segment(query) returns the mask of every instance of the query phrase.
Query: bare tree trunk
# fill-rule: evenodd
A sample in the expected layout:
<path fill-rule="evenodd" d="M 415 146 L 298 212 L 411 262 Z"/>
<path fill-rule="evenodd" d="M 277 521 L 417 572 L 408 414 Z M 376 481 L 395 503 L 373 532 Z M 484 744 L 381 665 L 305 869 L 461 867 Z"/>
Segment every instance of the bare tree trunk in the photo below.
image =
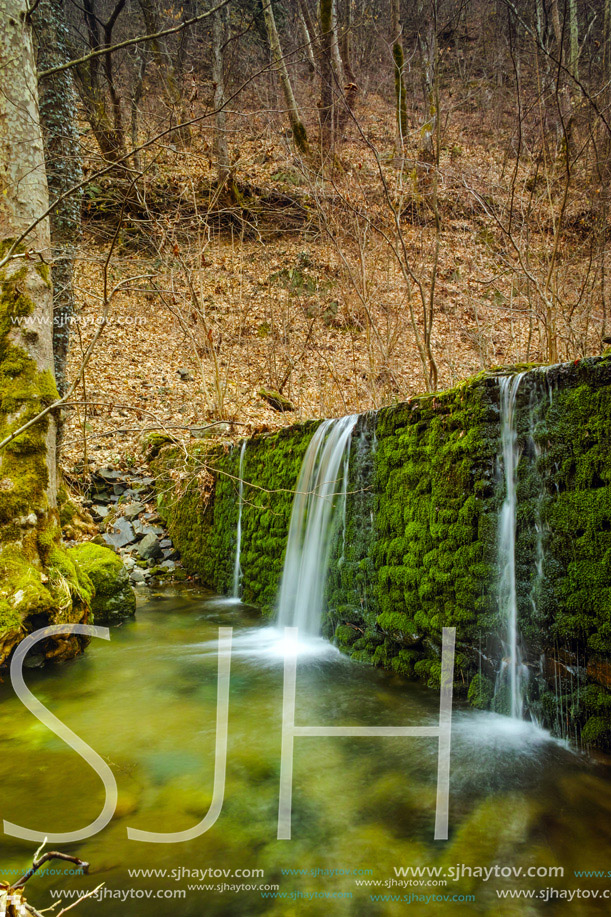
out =
<path fill-rule="evenodd" d="M 435 5 L 436 0 L 432 0 L 432 9 L 426 9 L 423 2 L 419 2 L 419 23 L 418 40 L 421 56 L 425 106 L 425 121 L 421 130 L 421 142 L 420 157 L 427 162 L 434 162 L 436 158 L 435 142 L 438 116 L 436 92 L 437 70 L 437 49 Z"/>
<path fill-rule="evenodd" d="M 77 124 L 76 98 L 72 70 L 67 70 L 52 75 L 40 84 L 40 116 L 44 142 L 47 179 L 51 199 L 60 201 L 50 213 L 50 226 L 53 251 L 52 276 L 54 295 L 53 342 L 55 377 L 60 395 L 66 391 L 66 366 L 70 336 L 70 327 L 74 311 L 74 260 L 81 231 L 81 194 L 75 194 L 62 198 L 65 193 L 78 184 L 82 177 L 81 154 Z M 34 21 L 38 37 L 38 69 L 45 70 L 69 61 L 67 30 L 63 0 L 41 0 L 34 14 Z"/>
<path fill-rule="evenodd" d="M 312 44 L 312 40 L 303 11 L 301 1 L 298 7 L 298 17 L 304 41 L 304 45 L 308 60 L 309 67 L 312 72 L 315 72 L 316 67 L 314 53 Z"/>
<path fill-rule="evenodd" d="M 568 84 L 561 67 L 556 67 L 557 75 L 556 92 L 560 117 L 559 143 L 561 147 L 566 147 L 566 154 L 569 159 L 572 145 L 573 121 L 573 107 L 572 88 Z M 560 18 L 559 5 L 559 0 L 551 0 L 550 11 L 554 36 L 556 41 L 558 60 L 564 64 L 564 29 Z"/>
<path fill-rule="evenodd" d="M 218 183 L 220 188 L 225 186 L 230 170 L 230 165 L 227 138 L 226 115 L 224 108 L 225 100 L 224 69 L 223 48 L 226 32 L 226 8 L 215 13 L 212 23 L 212 77 L 214 88 L 214 94 L 213 103 L 215 112 L 214 152 L 218 173 Z"/>
<path fill-rule="evenodd" d="M 333 0 L 320 0 L 319 7 L 320 61 L 321 94 L 319 103 L 321 126 L 321 141 L 323 148 L 332 149 L 334 141 L 334 82 L 332 45 L 333 41 Z"/>
<path fill-rule="evenodd" d="M 405 85 L 403 72 L 404 64 L 404 54 L 402 40 L 402 27 L 400 19 L 400 0 L 391 0 L 391 18 L 392 50 L 394 66 L 394 73 L 396 108 L 397 148 L 398 153 L 402 152 L 408 128 Z"/>
<path fill-rule="evenodd" d="M 272 60 L 274 65 L 277 69 L 280 78 L 294 141 L 297 149 L 304 153 L 308 151 L 307 135 L 298 110 L 290 79 L 286 62 L 283 55 L 277 30 L 271 0 L 263 0 L 263 12 Z"/>
<path fill-rule="evenodd" d="M 568 67 L 573 77 L 578 80 L 579 78 L 579 35 L 578 26 L 577 5 L 576 0 L 569 0 L 569 58 Z"/>
<path fill-rule="evenodd" d="M 134 167 L 137 171 L 141 171 L 141 159 L 139 147 L 138 133 L 139 123 L 139 106 L 143 94 L 146 69 L 146 57 L 142 49 L 138 49 L 136 55 L 137 69 L 135 82 L 132 90 L 132 94 L 130 112 L 130 131 L 133 154 L 132 158 Z"/>
<path fill-rule="evenodd" d="M 149 43 L 157 65 L 167 106 L 179 122 L 186 120 L 185 115 L 180 82 L 174 62 L 166 44 L 163 38 L 156 38 Z M 151 35 L 160 32 L 162 28 L 161 18 L 155 0 L 138 0 L 138 2 L 147 33 Z M 189 128 L 185 127 L 175 132 L 178 139 L 185 145 L 190 142 L 191 136 Z"/>

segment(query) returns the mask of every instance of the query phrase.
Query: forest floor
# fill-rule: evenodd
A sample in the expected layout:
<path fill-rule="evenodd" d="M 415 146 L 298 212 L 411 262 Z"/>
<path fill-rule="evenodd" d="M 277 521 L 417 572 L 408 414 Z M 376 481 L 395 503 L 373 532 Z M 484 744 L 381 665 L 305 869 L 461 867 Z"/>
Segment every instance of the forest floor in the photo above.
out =
<path fill-rule="evenodd" d="M 439 389 L 494 365 L 549 361 L 549 333 L 544 311 L 550 262 L 564 302 L 575 302 L 569 322 L 556 320 L 558 360 L 600 351 L 601 316 L 594 289 L 586 296 L 579 280 L 589 247 L 580 230 L 586 192 L 566 200 L 564 224 L 573 226 L 574 245 L 554 246 L 554 218 L 562 192 L 562 166 L 508 157 L 508 135 L 484 136 L 478 110 L 464 110 L 445 126 L 438 170 L 423 172 L 415 164 L 419 130 L 412 129 L 403 162 L 396 158 L 392 112 L 378 96 L 362 100 L 332 169 L 322 178 L 310 161 L 293 153 L 287 138 L 253 116 L 247 133 L 238 125 L 231 147 L 241 206 L 213 199 L 214 180 L 209 127 L 195 135 L 190 151 L 158 150 L 145 171 L 140 218 L 125 219 L 113 244 L 115 209 L 100 204 L 105 189 L 91 191 L 76 280 L 78 322 L 73 328 L 69 373 L 73 379 L 102 313 L 105 267 L 109 289 L 122 285 L 110 299 L 108 319 L 67 417 L 62 453 L 65 470 L 109 465 L 128 467 L 140 464 L 142 436 L 150 429 L 165 430 L 184 443 L 201 434 L 201 427 L 222 420 L 221 434 L 233 438 L 309 418 L 367 410 L 423 391 L 427 382 L 418 346 L 424 331 L 423 302 L 433 305 L 432 347 Z M 259 395 L 261 389 L 281 391 L 295 409 L 279 413 Z M 395 224 L 389 204 L 402 214 Z M 435 201 L 441 218 L 438 228 L 434 219 Z"/>

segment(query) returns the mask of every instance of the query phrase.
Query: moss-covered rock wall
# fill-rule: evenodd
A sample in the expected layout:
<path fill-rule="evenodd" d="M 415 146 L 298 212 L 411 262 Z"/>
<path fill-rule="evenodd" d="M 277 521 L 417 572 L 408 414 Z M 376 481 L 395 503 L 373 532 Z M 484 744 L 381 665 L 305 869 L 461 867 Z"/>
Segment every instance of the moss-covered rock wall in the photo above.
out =
<path fill-rule="evenodd" d="M 457 627 L 456 691 L 476 706 L 506 712 L 507 698 L 495 686 L 501 662 L 504 626 L 498 606 L 498 517 L 505 493 L 500 457 L 500 374 L 488 372 L 443 393 L 422 396 L 360 417 L 352 437 L 346 511 L 337 528 L 327 579 L 323 632 L 355 660 L 384 666 L 437 687 L 440 673 L 440 636 L 443 625 Z M 517 430 L 521 453 L 518 469 L 516 533 L 516 579 L 523 658 L 528 671 L 526 706 L 541 722 L 573 740 L 609 748 L 611 738 L 611 356 L 553 367 L 506 369 L 503 373 L 523 371 L 517 397 Z M 188 454 L 167 447 L 158 458 L 160 508 L 187 565 L 217 592 L 230 592 L 236 548 L 239 449 L 201 445 Z M 241 559 L 243 600 L 272 614 L 281 573 L 294 489 L 302 460 L 316 423 L 308 423 L 249 440 L 244 456 Z"/>

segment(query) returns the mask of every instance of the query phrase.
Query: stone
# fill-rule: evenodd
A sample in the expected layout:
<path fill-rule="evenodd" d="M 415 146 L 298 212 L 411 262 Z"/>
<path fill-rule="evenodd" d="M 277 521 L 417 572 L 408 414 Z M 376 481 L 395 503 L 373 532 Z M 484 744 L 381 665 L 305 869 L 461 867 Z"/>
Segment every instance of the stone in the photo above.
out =
<path fill-rule="evenodd" d="M 104 534 L 104 538 L 107 544 L 111 545 L 116 548 L 122 547 L 134 541 L 135 535 L 133 527 L 129 521 L 123 517 L 119 517 L 109 526 L 109 530 Z"/>
<path fill-rule="evenodd" d="M 91 506 L 91 512 L 95 520 L 96 519 L 103 520 L 107 516 L 109 512 L 109 507 L 101 504 L 95 504 Z"/>
<path fill-rule="evenodd" d="M 295 410 L 294 405 L 282 394 L 274 390 L 261 389 L 258 393 L 260 398 L 270 405 L 275 410 L 281 412 L 291 412 Z"/>
<path fill-rule="evenodd" d="M 144 537 L 138 546 L 138 552 L 143 559 L 148 560 L 154 560 L 162 555 L 162 551 L 157 536 L 151 533 L 144 536 Z"/>
<path fill-rule="evenodd" d="M 160 546 L 162 549 L 171 548 L 172 546 L 172 542 L 170 538 L 169 537 L 165 537 L 160 540 Z"/>
<path fill-rule="evenodd" d="M 128 504 L 123 511 L 124 517 L 131 521 L 135 519 L 139 514 L 145 510 L 145 504 L 138 502 L 133 502 L 135 503 Z"/>
<path fill-rule="evenodd" d="M 163 561 L 160 565 L 163 569 L 169 572 L 174 572 L 176 565 L 174 561 L 169 559 Z"/>
<path fill-rule="evenodd" d="M 129 576 L 131 582 L 135 585 L 144 585 L 146 581 L 145 573 L 139 568 L 135 567 L 131 572 Z"/>

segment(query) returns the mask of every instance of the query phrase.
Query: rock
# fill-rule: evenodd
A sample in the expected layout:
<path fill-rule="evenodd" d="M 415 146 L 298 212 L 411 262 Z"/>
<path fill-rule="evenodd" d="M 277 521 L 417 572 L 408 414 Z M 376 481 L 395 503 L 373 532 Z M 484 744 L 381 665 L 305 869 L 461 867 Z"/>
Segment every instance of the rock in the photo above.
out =
<path fill-rule="evenodd" d="M 111 545 L 116 548 L 122 547 L 134 541 L 135 537 L 134 529 L 130 522 L 123 517 L 119 517 L 109 526 L 109 530 L 104 534 L 104 538 L 107 544 Z"/>
<path fill-rule="evenodd" d="M 148 560 L 154 560 L 162 555 L 162 551 L 157 536 L 151 533 L 144 536 L 144 537 L 138 546 L 138 552 L 143 559 Z"/>
<path fill-rule="evenodd" d="M 123 557 L 123 562 L 128 571 L 132 571 L 135 566 L 135 560 L 132 556 L 126 555 L 128 556 Z"/>
<path fill-rule="evenodd" d="M 96 504 L 91 506 L 91 512 L 95 520 L 96 519 L 102 520 L 109 514 L 109 509 L 106 505 Z"/>
<path fill-rule="evenodd" d="M 160 540 L 160 546 L 162 549 L 171 548 L 172 546 L 172 542 L 170 538 L 169 537 L 165 537 Z"/>
<path fill-rule="evenodd" d="M 169 548 L 163 549 L 163 556 L 165 560 L 178 560 L 180 556 L 179 552 L 176 548 L 173 547 Z"/>
<path fill-rule="evenodd" d="M 121 480 L 123 477 L 123 472 L 106 467 L 98 470 L 97 477 L 101 478 L 107 482 L 113 482 Z"/>
<path fill-rule="evenodd" d="M 280 393 L 274 390 L 261 389 L 258 393 L 260 398 L 266 402 L 275 410 L 282 412 L 291 412 L 295 410 L 294 405 L 284 396 Z"/>
<path fill-rule="evenodd" d="M 45 656 L 41 654 L 35 654 L 29 653 L 25 658 L 23 664 L 24 668 L 33 669 L 40 668 L 44 667 L 45 663 Z"/>
<path fill-rule="evenodd" d="M 135 614 L 136 606 L 135 595 L 130 585 L 128 572 L 121 560 L 107 547 L 102 547 L 91 542 L 87 542 L 70 549 L 70 553 L 74 561 L 89 578 L 95 591 L 91 605 L 95 623 L 112 624 Z"/>
<path fill-rule="evenodd" d="M 176 565 L 173 560 L 164 560 L 160 565 L 163 569 L 169 572 L 174 572 Z"/>
<path fill-rule="evenodd" d="M 113 484 L 113 493 L 119 497 L 123 495 L 127 489 L 125 483 Z"/>
<path fill-rule="evenodd" d="M 91 538 L 91 543 L 105 547 L 109 547 L 109 545 L 105 538 L 105 536 L 101 534 L 97 534 L 92 540 Z M 110 545 L 111 548 L 114 548 L 114 545 Z"/>
<path fill-rule="evenodd" d="M 141 569 L 136 566 L 132 571 L 129 576 L 131 582 L 135 585 L 144 585 L 146 581 L 145 575 Z"/>
<path fill-rule="evenodd" d="M 139 520 L 135 520 L 133 524 L 134 531 L 139 538 L 150 535 L 160 536 L 164 534 L 164 530 L 159 526 L 143 523 Z"/>
<path fill-rule="evenodd" d="M 133 502 L 135 503 L 128 504 L 123 511 L 124 517 L 129 520 L 134 520 L 139 514 L 145 510 L 145 504 L 138 502 Z"/>

